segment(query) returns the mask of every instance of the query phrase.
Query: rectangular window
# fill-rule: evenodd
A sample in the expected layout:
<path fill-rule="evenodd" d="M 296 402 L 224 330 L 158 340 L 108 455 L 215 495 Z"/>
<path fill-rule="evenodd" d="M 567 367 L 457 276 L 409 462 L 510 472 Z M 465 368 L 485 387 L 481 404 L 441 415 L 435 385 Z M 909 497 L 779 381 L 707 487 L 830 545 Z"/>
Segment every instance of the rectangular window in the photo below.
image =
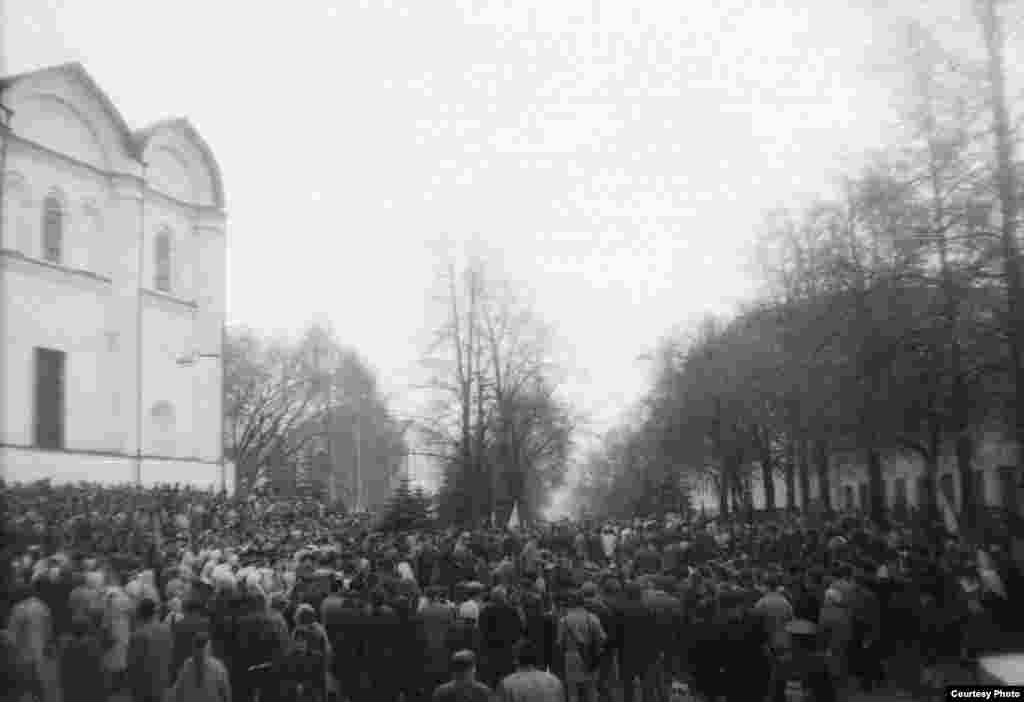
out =
<path fill-rule="evenodd" d="M 954 478 L 952 474 L 947 473 L 941 476 L 939 483 L 940 491 L 940 499 L 944 498 L 948 500 L 955 510 L 957 508 L 958 502 L 956 498 L 955 489 Z"/>
<path fill-rule="evenodd" d="M 904 478 L 898 478 L 893 481 L 894 495 L 894 505 L 900 505 L 906 507 L 908 504 L 908 491 L 907 480 Z"/>
<path fill-rule="evenodd" d="M 171 241 L 170 236 L 166 233 L 161 233 L 156 239 L 155 263 L 156 267 L 155 284 L 156 289 L 163 292 L 171 292 Z"/>
<path fill-rule="evenodd" d="M 1012 466 L 1003 466 L 998 469 L 1001 504 L 1003 508 L 1008 510 L 1013 513 L 1017 513 L 1019 508 L 1018 497 L 1018 483 L 1016 479 L 1016 469 Z"/>
<path fill-rule="evenodd" d="M 972 492 L 975 505 L 979 506 L 983 506 L 987 504 L 986 485 L 984 470 L 974 470 L 971 475 L 972 479 Z"/>
<path fill-rule="evenodd" d="M 64 448 L 65 432 L 65 376 L 66 356 L 65 352 L 49 349 L 35 348 L 35 443 L 39 448 L 60 449 Z"/>
<path fill-rule="evenodd" d="M 928 478 L 923 476 L 916 479 L 916 506 L 919 508 L 923 508 L 926 504 L 928 499 L 927 494 L 927 488 Z"/>

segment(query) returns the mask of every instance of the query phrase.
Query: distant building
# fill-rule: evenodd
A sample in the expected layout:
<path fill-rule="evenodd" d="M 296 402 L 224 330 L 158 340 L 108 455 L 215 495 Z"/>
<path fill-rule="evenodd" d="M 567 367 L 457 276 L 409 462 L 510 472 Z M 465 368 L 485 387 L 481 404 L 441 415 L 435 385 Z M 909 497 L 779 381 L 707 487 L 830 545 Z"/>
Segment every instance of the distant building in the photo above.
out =
<path fill-rule="evenodd" d="M 134 131 L 80 64 L 71 63 L 0 79 L 0 339 L 0 476 L 9 481 L 36 480 L 126 482 L 178 482 L 221 487 L 227 478 L 222 471 L 222 334 L 225 312 L 225 205 L 219 169 L 208 146 L 186 119 L 171 119 Z"/>
<path fill-rule="evenodd" d="M 1022 513 L 1020 476 L 1016 470 L 1013 446 L 999 430 L 989 430 L 976 435 L 974 466 L 971 475 L 977 500 L 982 505 L 1007 509 L 1018 514 Z M 868 511 L 870 497 L 867 471 L 862 452 L 833 452 L 829 459 L 830 502 L 835 510 Z M 925 503 L 924 462 L 920 457 L 907 451 L 883 452 L 883 472 L 885 499 L 888 507 L 894 508 L 901 504 L 911 508 L 919 508 Z M 953 504 L 959 507 L 962 491 L 955 455 L 948 451 L 940 460 L 939 489 L 954 496 Z M 718 509 L 717 492 L 703 480 L 694 493 L 694 504 L 712 513 Z M 754 506 L 759 509 L 765 507 L 765 495 L 759 469 L 755 467 L 751 481 Z M 787 503 L 785 482 L 782 476 L 775 475 L 775 507 L 785 507 Z M 820 501 L 821 496 L 816 467 L 812 463 L 810 470 L 809 494 L 812 502 Z M 803 504 L 798 477 L 795 486 L 797 505 Z"/>

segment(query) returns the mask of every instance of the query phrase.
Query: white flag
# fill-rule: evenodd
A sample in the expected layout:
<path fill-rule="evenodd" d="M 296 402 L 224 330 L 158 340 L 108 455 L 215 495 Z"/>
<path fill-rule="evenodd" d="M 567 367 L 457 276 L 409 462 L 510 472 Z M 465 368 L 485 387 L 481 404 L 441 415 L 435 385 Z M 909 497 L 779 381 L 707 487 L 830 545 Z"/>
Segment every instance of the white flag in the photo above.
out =
<path fill-rule="evenodd" d="M 948 532 L 955 534 L 959 533 L 958 525 L 955 512 L 950 499 L 944 492 L 940 490 L 939 503 L 945 526 Z"/>
<path fill-rule="evenodd" d="M 514 530 L 518 529 L 520 525 L 520 521 L 518 511 L 518 503 L 516 502 L 514 506 L 508 522 L 507 528 L 510 530 Z"/>

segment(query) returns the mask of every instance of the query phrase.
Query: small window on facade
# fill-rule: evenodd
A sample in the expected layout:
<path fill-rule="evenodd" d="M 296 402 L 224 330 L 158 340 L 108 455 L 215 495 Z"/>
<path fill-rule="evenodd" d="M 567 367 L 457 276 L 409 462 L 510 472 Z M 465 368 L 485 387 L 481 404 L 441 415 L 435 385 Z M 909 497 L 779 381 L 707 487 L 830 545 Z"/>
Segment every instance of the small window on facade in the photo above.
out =
<path fill-rule="evenodd" d="M 916 479 L 916 503 L 917 507 L 921 508 L 925 506 L 928 500 L 928 478 L 923 476 Z"/>
<path fill-rule="evenodd" d="M 897 504 L 905 506 L 908 504 L 908 489 L 907 480 L 904 478 L 899 478 L 894 480 L 894 504 Z"/>
<path fill-rule="evenodd" d="M 172 255 L 171 248 L 171 237 L 169 231 L 162 231 L 157 236 L 155 244 L 155 288 L 160 291 L 165 292 L 171 292 L 171 259 Z"/>
<path fill-rule="evenodd" d="M 63 233 L 64 225 L 64 211 L 59 199 L 54 195 L 48 195 L 44 201 L 43 210 L 43 256 L 45 260 L 55 263 L 60 263 L 62 256 Z"/>
<path fill-rule="evenodd" d="M 972 498 L 976 506 L 983 506 L 987 504 L 986 485 L 984 470 L 974 470 L 972 473 Z"/>
<path fill-rule="evenodd" d="M 1014 513 L 1018 512 L 1018 491 L 1016 476 L 1016 469 L 1012 466 L 1001 466 L 998 471 L 999 478 L 1001 503 L 1002 507 Z"/>
<path fill-rule="evenodd" d="M 950 504 L 955 507 L 957 503 L 955 492 L 955 485 L 953 476 L 950 474 L 945 474 L 940 477 L 939 485 L 941 497 L 949 500 Z"/>

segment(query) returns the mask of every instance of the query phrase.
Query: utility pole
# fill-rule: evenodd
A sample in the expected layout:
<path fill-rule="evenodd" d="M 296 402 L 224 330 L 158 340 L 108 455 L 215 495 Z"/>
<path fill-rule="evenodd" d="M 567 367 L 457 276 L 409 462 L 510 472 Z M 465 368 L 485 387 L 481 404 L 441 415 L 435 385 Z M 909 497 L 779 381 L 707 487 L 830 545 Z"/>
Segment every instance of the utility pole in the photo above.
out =
<path fill-rule="evenodd" d="M 356 463 L 355 467 L 356 495 L 356 512 L 361 514 L 364 510 L 363 507 L 363 493 L 361 463 L 361 401 L 360 406 L 357 410 L 355 418 L 355 441 Z"/>
<path fill-rule="evenodd" d="M 1024 350 L 1024 301 L 1022 297 L 1021 271 L 1016 229 L 1018 213 L 1018 195 L 1014 156 L 1014 145 L 1006 98 L 1004 49 L 1005 41 L 1002 22 L 998 15 L 996 0 L 977 0 L 977 13 L 982 29 L 987 51 L 987 63 L 996 153 L 996 171 L 1001 210 L 1001 240 L 1007 291 L 1007 301 L 1011 380 L 1014 387 L 1014 433 L 1017 455 L 1018 478 L 1024 478 L 1024 372 L 1022 354 Z"/>
<path fill-rule="evenodd" d="M 323 416 L 323 430 L 325 441 L 328 486 L 329 501 L 333 504 L 337 499 L 337 490 L 335 468 L 333 461 L 332 440 L 333 418 L 333 397 L 334 385 L 332 376 L 326 387 L 326 404 Z M 322 345 L 324 340 L 317 338 L 314 353 L 314 372 L 322 390 L 324 380 L 321 360 L 325 350 Z"/>

